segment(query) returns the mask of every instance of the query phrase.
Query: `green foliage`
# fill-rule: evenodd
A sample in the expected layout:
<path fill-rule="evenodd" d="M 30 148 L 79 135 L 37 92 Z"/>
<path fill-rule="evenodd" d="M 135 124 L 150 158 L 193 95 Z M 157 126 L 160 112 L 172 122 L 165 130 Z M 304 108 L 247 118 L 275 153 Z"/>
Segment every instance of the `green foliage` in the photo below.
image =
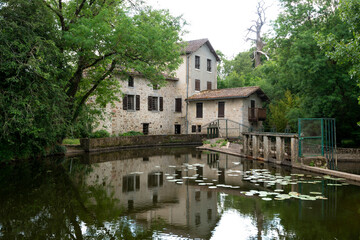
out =
<path fill-rule="evenodd" d="M 210 144 L 210 141 L 208 140 L 206 140 L 202 142 L 204 144 L 202 145 L 209 144 Z"/>
<path fill-rule="evenodd" d="M 66 69 L 60 70 L 64 63 L 60 60 L 62 54 L 56 46 L 55 31 L 55 21 L 40 0 L 22 1 L 7 0 L 0 10 L 0 108 L 0 123 L 1 127 L 0 140 L 0 160 L 8 160 L 16 158 L 24 158 L 44 154 L 50 150 L 64 134 L 68 123 L 65 116 L 69 114 L 66 101 L 67 97 L 63 90 L 65 83 L 62 78 L 66 73 Z"/>
<path fill-rule="evenodd" d="M 214 143 L 209 146 L 211 147 L 217 147 L 217 144 Z"/>
<path fill-rule="evenodd" d="M 110 133 L 105 130 L 101 129 L 103 130 L 98 130 L 90 134 L 90 138 L 103 138 L 110 137 Z"/>
<path fill-rule="evenodd" d="M 65 137 L 88 137 L 94 127 L 94 115 L 103 112 L 106 105 L 119 99 L 121 91 L 119 78 L 123 77 L 132 71 L 140 72 L 154 84 L 165 85 L 163 73 L 171 74 L 181 64 L 180 52 L 182 48 L 180 35 L 183 22 L 180 17 L 172 17 L 166 10 L 154 10 L 136 1 L 133 6 L 122 0 L 106 1 L 83 1 L 82 5 L 76 0 L 62 1 L 40 0 L 2 0 L 0 8 L 0 124 L 3 128 L 0 135 L 0 157 L 6 159 L 23 158 L 45 153 Z"/>
<path fill-rule="evenodd" d="M 270 115 L 267 120 L 271 127 L 275 127 L 278 132 L 284 132 L 286 128 L 289 128 L 291 132 L 297 132 L 297 122 L 299 117 L 303 117 L 301 106 L 301 100 L 298 96 L 294 96 L 288 89 L 285 93 L 284 98 L 276 102 L 272 102 L 269 106 L 270 111 Z"/>
<path fill-rule="evenodd" d="M 225 140 L 219 145 L 222 147 L 227 145 L 229 143 L 227 142 L 229 141 Z"/>
<path fill-rule="evenodd" d="M 63 140 L 62 143 L 62 144 L 67 145 L 80 145 L 80 139 L 73 139 L 67 138 Z"/>
<path fill-rule="evenodd" d="M 140 136 L 145 135 L 141 132 L 131 131 L 124 133 L 118 135 L 121 136 Z"/>

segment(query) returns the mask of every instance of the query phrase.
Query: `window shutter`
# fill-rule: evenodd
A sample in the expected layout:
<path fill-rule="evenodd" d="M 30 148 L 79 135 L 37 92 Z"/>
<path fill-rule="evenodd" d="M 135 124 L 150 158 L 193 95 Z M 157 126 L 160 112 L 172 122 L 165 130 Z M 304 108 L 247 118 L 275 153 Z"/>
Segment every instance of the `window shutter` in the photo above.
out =
<path fill-rule="evenodd" d="M 200 81 L 201 80 L 197 79 L 195 81 L 195 89 L 196 91 L 200 91 Z"/>
<path fill-rule="evenodd" d="M 207 90 L 211 90 L 212 88 L 212 84 L 209 80 L 207 83 Z"/>
<path fill-rule="evenodd" d="M 152 109 L 152 96 L 148 96 L 148 110 L 151 111 Z"/>
<path fill-rule="evenodd" d="M 126 94 L 123 98 L 123 110 L 127 110 L 128 104 L 128 99 Z"/>
<path fill-rule="evenodd" d="M 163 111 L 163 97 L 160 97 L 160 111 Z"/>
<path fill-rule="evenodd" d="M 140 95 L 136 95 L 136 110 L 140 110 Z"/>
<path fill-rule="evenodd" d="M 140 188 L 140 175 L 136 175 L 136 180 L 135 178 L 136 182 L 136 190 L 137 192 Z"/>
<path fill-rule="evenodd" d="M 175 112 L 182 112 L 182 98 L 176 98 L 175 101 Z"/>
<path fill-rule="evenodd" d="M 225 113 L 224 115 L 225 109 L 225 102 L 219 102 L 218 105 L 218 117 L 224 117 Z"/>
<path fill-rule="evenodd" d="M 196 117 L 198 118 L 202 118 L 203 116 L 203 104 L 201 103 L 197 103 L 196 106 Z"/>

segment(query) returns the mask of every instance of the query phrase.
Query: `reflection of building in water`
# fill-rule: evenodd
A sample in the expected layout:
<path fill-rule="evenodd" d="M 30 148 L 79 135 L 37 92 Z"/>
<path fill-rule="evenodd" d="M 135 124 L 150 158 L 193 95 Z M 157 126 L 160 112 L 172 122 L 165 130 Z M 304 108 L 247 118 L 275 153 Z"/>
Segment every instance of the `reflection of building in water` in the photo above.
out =
<path fill-rule="evenodd" d="M 196 185 L 188 185 L 185 179 L 182 185 L 172 182 L 170 182 L 166 179 L 173 176 L 177 179 L 197 174 L 197 179 L 202 179 L 204 175 L 214 171 L 217 178 L 216 171 L 211 170 L 207 165 L 196 166 L 188 171 L 184 171 L 183 163 L 195 164 L 201 162 L 201 154 L 192 159 L 191 154 L 177 154 L 175 155 L 150 156 L 145 159 L 141 157 L 119 160 L 114 160 L 107 162 L 102 162 L 92 165 L 93 171 L 88 175 L 86 180 L 87 184 L 101 184 L 108 188 L 108 194 L 114 193 L 114 197 L 120 200 L 119 202 L 133 213 L 135 218 L 140 221 L 145 220 L 150 223 L 155 219 L 160 218 L 164 220 L 178 231 L 184 227 L 195 230 L 183 232 L 183 234 L 191 234 L 194 236 L 206 236 L 216 224 L 217 218 L 217 192 L 205 191 Z"/>

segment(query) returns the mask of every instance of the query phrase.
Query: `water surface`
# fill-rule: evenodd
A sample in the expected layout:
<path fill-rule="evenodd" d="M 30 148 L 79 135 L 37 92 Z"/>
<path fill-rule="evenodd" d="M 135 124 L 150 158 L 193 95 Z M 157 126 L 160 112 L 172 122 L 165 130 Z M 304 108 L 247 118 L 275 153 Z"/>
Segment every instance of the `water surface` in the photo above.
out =
<path fill-rule="evenodd" d="M 360 239 L 360 187 L 349 184 L 342 180 L 316 175 L 274 165 L 223 154 L 198 151 L 194 148 L 153 148 L 140 150 L 125 150 L 118 152 L 90 154 L 66 159 L 52 159 L 25 162 L 20 164 L 0 166 L 0 238 L 7 239 L 250 239 Z M 289 199 L 281 199 L 289 193 L 295 195 Z"/>

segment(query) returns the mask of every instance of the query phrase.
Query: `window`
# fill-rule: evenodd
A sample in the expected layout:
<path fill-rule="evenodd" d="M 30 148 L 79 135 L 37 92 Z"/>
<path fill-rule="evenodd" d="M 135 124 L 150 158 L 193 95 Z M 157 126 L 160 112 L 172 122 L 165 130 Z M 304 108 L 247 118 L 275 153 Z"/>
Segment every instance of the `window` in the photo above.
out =
<path fill-rule="evenodd" d="M 152 97 L 152 110 L 157 111 L 158 109 L 158 97 Z"/>
<path fill-rule="evenodd" d="M 129 76 L 128 81 L 128 86 L 130 87 L 134 87 L 134 78 L 131 76 Z"/>
<path fill-rule="evenodd" d="M 201 125 L 197 125 L 197 128 L 198 132 L 201 132 Z"/>
<path fill-rule="evenodd" d="M 200 69 L 200 56 L 195 56 L 195 67 L 196 69 Z"/>
<path fill-rule="evenodd" d="M 163 97 L 161 97 L 149 96 L 148 99 L 148 110 L 151 111 L 163 111 Z"/>
<path fill-rule="evenodd" d="M 207 84 L 207 90 L 211 90 L 212 88 L 212 82 L 208 81 Z"/>
<path fill-rule="evenodd" d="M 219 102 L 218 105 L 218 116 L 219 118 L 223 118 L 225 114 L 225 102 Z"/>
<path fill-rule="evenodd" d="M 203 103 L 196 103 L 196 118 L 202 118 L 203 116 Z"/>
<path fill-rule="evenodd" d="M 143 123 L 143 133 L 144 135 L 148 135 L 149 133 L 149 123 Z"/>
<path fill-rule="evenodd" d="M 125 95 L 123 99 L 123 110 L 140 110 L 140 95 Z"/>
<path fill-rule="evenodd" d="M 136 175 L 138 174 L 134 175 L 128 175 L 123 177 L 123 182 L 122 191 L 124 192 L 128 192 L 139 191 L 140 187 L 140 175 Z"/>
<path fill-rule="evenodd" d="M 148 188 L 161 187 L 163 184 L 163 172 L 152 172 L 154 173 L 149 173 L 148 176 Z"/>
<path fill-rule="evenodd" d="M 207 71 L 210 72 L 211 72 L 211 59 L 207 59 Z"/>
<path fill-rule="evenodd" d="M 182 112 L 182 98 L 175 98 L 175 112 Z"/>
<path fill-rule="evenodd" d="M 192 125 L 192 132 L 195 133 L 196 131 L 196 125 Z"/>
<path fill-rule="evenodd" d="M 179 124 L 175 124 L 175 134 L 181 134 L 181 125 Z"/>
<path fill-rule="evenodd" d="M 200 91 L 200 81 L 201 80 L 197 79 L 195 81 L 195 91 Z"/>

